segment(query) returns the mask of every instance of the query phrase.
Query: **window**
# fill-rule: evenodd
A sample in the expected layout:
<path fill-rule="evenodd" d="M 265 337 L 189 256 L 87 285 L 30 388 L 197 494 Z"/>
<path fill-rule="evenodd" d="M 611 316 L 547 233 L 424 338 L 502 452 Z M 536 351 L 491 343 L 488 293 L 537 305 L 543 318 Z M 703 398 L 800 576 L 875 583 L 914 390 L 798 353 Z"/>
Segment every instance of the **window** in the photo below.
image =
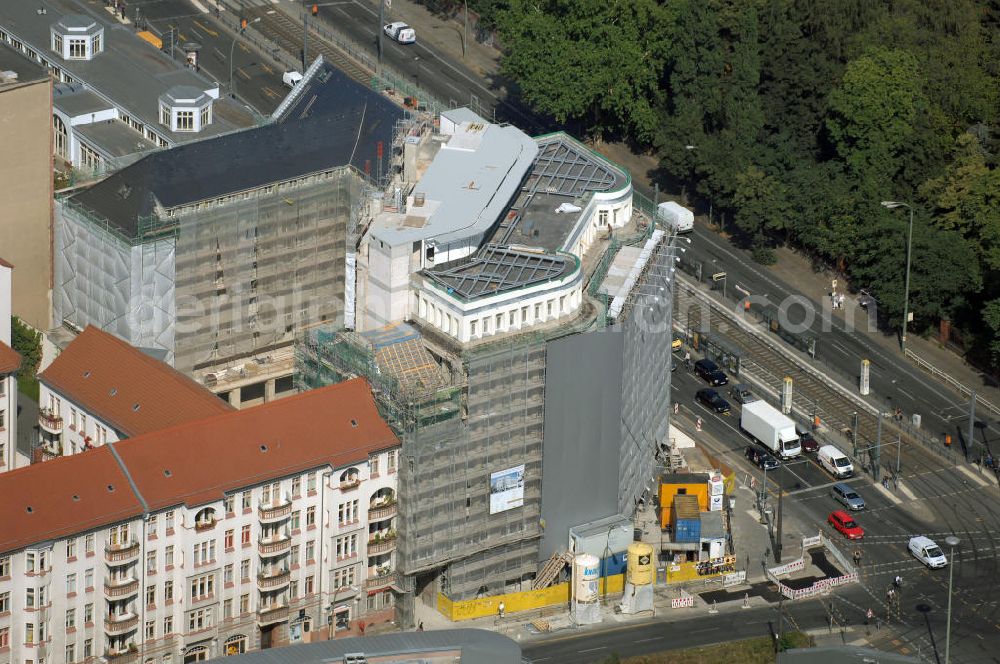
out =
<path fill-rule="evenodd" d="M 534 307 L 534 320 L 539 320 L 541 315 L 541 305 L 539 304 L 535 304 Z"/>
<path fill-rule="evenodd" d="M 547 317 L 551 317 L 553 314 L 553 302 L 554 301 L 550 300 L 546 303 L 546 313 Z"/>
<path fill-rule="evenodd" d="M 304 589 L 305 594 L 308 595 L 314 593 L 314 576 L 310 575 L 305 578 Z"/>
<path fill-rule="evenodd" d="M 75 644 L 68 644 L 65 648 L 65 662 L 73 662 L 76 660 L 75 649 Z"/>
<path fill-rule="evenodd" d="M 26 552 L 25 557 L 25 564 L 26 572 L 30 573 L 34 573 L 36 570 L 36 554 L 33 552 Z"/>
<path fill-rule="evenodd" d="M 306 560 L 309 561 L 315 560 L 315 541 L 309 541 L 306 545 Z"/>
<path fill-rule="evenodd" d="M 247 614 L 250 610 L 250 598 L 249 594 L 242 594 L 240 597 L 240 610 L 241 614 Z"/>
<path fill-rule="evenodd" d="M 608 210 L 599 210 L 599 226 L 604 227 L 608 225 Z"/>
<path fill-rule="evenodd" d="M 164 583 L 164 602 L 173 602 L 173 580 L 169 580 Z"/>
<path fill-rule="evenodd" d="M 334 588 L 340 588 L 352 585 L 355 583 L 355 567 L 351 566 L 341 569 L 335 570 L 333 577 Z"/>
<path fill-rule="evenodd" d="M 93 639 L 89 638 L 84 640 L 84 647 L 83 656 L 85 659 L 93 656 Z"/>
<path fill-rule="evenodd" d="M 75 609 L 66 609 L 65 616 L 65 626 L 67 630 L 74 628 L 76 624 Z"/>
<path fill-rule="evenodd" d="M 477 334 L 477 321 L 471 321 L 470 324 L 470 335 L 472 336 L 476 336 Z"/>
<path fill-rule="evenodd" d="M 149 551 L 146 556 L 147 568 L 147 573 L 155 573 L 157 570 L 157 558 L 156 551 Z"/>
<path fill-rule="evenodd" d="M 47 591 L 47 586 L 43 586 L 38 589 L 38 603 L 41 608 L 48 604 Z"/>
<path fill-rule="evenodd" d="M 526 306 L 521 308 L 521 321 L 522 323 L 526 323 L 528 318 L 528 306 L 527 308 Z"/>
<path fill-rule="evenodd" d="M 25 607 L 30 609 L 36 607 L 36 592 L 34 588 L 26 589 L 25 603 Z"/>
<path fill-rule="evenodd" d="M 292 479 L 291 486 L 291 492 L 292 496 L 299 496 L 301 492 L 301 477 L 296 477 Z"/>
<path fill-rule="evenodd" d="M 80 432 L 86 436 L 87 424 L 87 418 L 86 414 L 81 413 L 81 421 Z"/>
<path fill-rule="evenodd" d="M 169 616 L 164 618 L 163 623 L 163 634 L 168 635 L 173 633 L 173 618 Z"/>
<path fill-rule="evenodd" d="M 175 131 L 194 131 L 194 111 L 190 110 L 175 110 L 176 124 Z"/>
<path fill-rule="evenodd" d="M 169 511 L 164 514 L 165 522 L 165 527 L 167 531 L 172 531 L 174 528 L 174 511 Z"/>
<path fill-rule="evenodd" d="M 508 328 L 513 329 L 516 323 L 516 312 L 510 311 L 508 318 Z"/>
<path fill-rule="evenodd" d="M 75 594 L 77 591 L 77 577 L 75 573 L 67 574 L 66 581 L 66 594 L 69 595 Z"/>
<path fill-rule="evenodd" d="M 86 39 L 72 38 L 68 40 L 69 46 L 69 53 L 68 57 L 72 59 L 82 59 L 86 58 Z"/>
<path fill-rule="evenodd" d="M 160 105 L 160 123 L 168 127 L 170 126 L 170 107 L 166 105 Z"/>
<path fill-rule="evenodd" d="M 235 496 L 231 495 L 225 497 L 224 502 L 224 512 L 230 514 L 234 512 Z"/>
<path fill-rule="evenodd" d="M 34 623 L 25 623 L 25 643 L 34 643 Z"/>
<path fill-rule="evenodd" d="M 147 526 L 147 533 L 148 537 L 154 538 L 157 536 L 158 524 L 158 520 L 156 515 L 150 515 Z M 99 432 L 100 434 L 101 427 L 99 427 Z"/>
<path fill-rule="evenodd" d="M 338 558 L 345 558 L 353 556 L 357 554 L 357 534 L 352 534 L 352 535 L 341 537 L 336 540 L 336 553 Z"/>
<path fill-rule="evenodd" d="M 164 550 L 164 564 L 168 569 L 174 565 L 174 545 L 167 545 Z"/>
<path fill-rule="evenodd" d="M 57 53 L 62 57 L 63 55 L 63 42 L 62 35 L 58 33 L 52 33 L 52 50 Z"/>
<path fill-rule="evenodd" d="M 295 566 L 299 565 L 300 557 L 300 549 L 299 545 L 292 545 L 290 548 L 289 561 L 290 565 Z"/>
<path fill-rule="evenodd" d="M 0 649 L 7 648 L 10 646 L 10 638 L 9 627 L 0 627 Z"/>
<path fill-rule="evenodd" d="M 393 451 L 388 452 L 387 456 L 388 466 L 388 473 L 395 473 L 396 469 L 398 451 L 393 450 Z"/>
<path fill-rule="evenodd" d="M 316 492 L 316 473 L 314 472 L 307 475 L 307 491 L 311 493 Z"/>
<path fill-rule="evenodd" d="M 144 632 L 146 640 L 151 640 L 155 638 L 155 621 L 145 621 L 145 627 Z"/>
<path fill-rule="evenodd" d="M 224 541 L 224 545 L 227 550 L 234 548 L 234 535 L 235 531 L 233 529 L 225 530 Z"/>
<path fill-rule="evenodd" d="M 233 607 L 233 603 L 232 599 L 225 599 L 223 605 L 223 619 L 230 619 L 233 617 L 232 613 Z"/>
<path fill-rule="evenodd" d="M 94 534 L 88 534 L 85 538 L 85 553 L 89 555 L 94 553 L 95 538 Z"/>
<path fill-rule="evenodd" d="M 208 607 L 189 612 L 188 617 L 188 625 L 189 631 L 199 630 L 208 628 L 213 625 L 212 607 Z"/>
<path fill-rule="evenodd" d="M 10 612 L 10 592 L 0 593 L 0 614 L 6 613 Z"/>
<path fill-rule="evenodd" d="M 251 504 L 252 496 L 250 491 L 244 491 L 241 496 L 242 508 L 245 511 L 251 509 Z"/>
<path fill-rule="evenodd" d="M 309 506 L 306 511 L 306 520 L 305 518 L 307 528 L 315 526 L 316 512 L 315 506 Z"/>
<path fill-rule="evenodd" d="M 190 583 L 191 594 L 190 596 L 192 601 L 198 601 L 214 595 L 214 590 L 215 574 L 209 574 L 198 577 L 192 579 Z"/>
<path fill-rule="evenodd" d="M 97 33 L 92 39 L 92 55 L 96 55 L 98 53 L 102 51 L 102 35 Z"/>
<path fill-rule="evenodd" d="M 103 164 L 103 158 L 92 148 L 86 144 L 80 143 L 81 166 L 92 171 L 96 171 L 100 170 Z"/>
<path fill-rule="evenodd" d="M 84 621 L 87 625 L 93 623 L 93 603 L 86 603 L 84 609 Z"/>
<path fill-rule="evenodd" d="M 94 568 L 89 568 L 85 570 L 84 577 L 84 584 L 86 589 L 90 590 L 94 588 L 94 580 L 93 582 L 94 574 Z"/>
<path fill-rule="evenodd" d="M 372 477 L 379 476 L 379 458 L 377 455 L 370 458 L 370 473 Z"/>
<path fill-rule="evenodd" d="M 290 526 L 291 530 L 295 531 L 300 529 L 300 523 L 301 511 L 296 511 L 291 514 L 290 519 Z"/>
<path fill-rule="evenodd" d="M 0 577 L 6 577 L 10 576 L 10 572 L 11 564 L 10 556 L 4 556 L 0 558 Z"/>
<path fill-rule="evenodd" d="M 234 582 L 234 568 L 233 564 L 227 564 L 224 568 L 224 584 L 230 584 Z"/>
<path fill-rule="evenodd" d="M 209 541 L 199 543 L 194 546 L 194 562 L 195 566 L 207 564 L 214 561 L 216 556 L 216 543 L 214 539 Z"/>
<path fill-rule="evenodd" d="M 209 105 L 202 108 L 200 112 L 200 127 L 203 128 L 210 124 L 211 120 L 211 106 Z"/>
<path fill-rule="evenodd" d="M 291 581 L 289 588 L 289 594 L 291 599 L 297 599 L 299 596 L 299 586 L 298 581 Z"/>
<path fill-rule="evenodd" d="M 152 585 L 148 585 L 146 588 L 146 605 L 154 605 L 156 601 L 156 584 Z"/>
<path fill-rule="evenodd" d="M 250 578 L 250 559 L 246 559 L 241 562 L 241 581 L 248 581 Z"/>
<path fill-rule="evenodd" d="M 241 533 L 241 542 L 243 545 L 247 545 L 251 543 L 251 524 L 246 524 L 242 526 Z"/>
<path fill-rule="evenodd" d="M 66 558 L 71 559 L 76 557 L 77 545 L 76 538 L 71 538 L 66 543 Z"/>

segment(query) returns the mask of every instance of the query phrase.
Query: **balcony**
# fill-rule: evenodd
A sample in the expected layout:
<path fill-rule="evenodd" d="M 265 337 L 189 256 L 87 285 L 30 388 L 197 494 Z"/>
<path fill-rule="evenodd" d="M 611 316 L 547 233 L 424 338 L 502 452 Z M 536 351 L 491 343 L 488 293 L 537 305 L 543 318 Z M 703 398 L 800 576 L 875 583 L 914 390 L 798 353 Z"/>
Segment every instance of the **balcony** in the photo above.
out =
<path fill-rule="evenodd" d="M 105 597 L 110 601 L 120 600 L 137 594 L 139 589 L 139 581 L 133 578 L 115 579 L 105 579 L 104 590 Z"/>
<path fill-rule="evenodd" d="M 262 627 L 271 624 L 287 621 L 288 617 L 288 605 L 276 605 L 278 606 L 261 607 L 258 611 L 258 615 L 257 619 L 258 625 Z"/>
<path fill-rule="evenodd" d="M 258 586 L 259 590 L 268 592 L 273 591 L 280 590 L 288 586 L 290 582 L 290 574 L 289 570 L 278 570 L 268 573 L 263 573 L 258 576 Z"/>
<path fill-rule="evenodd" d="M 108 664 L 132 664 L 139 661 L 138 650 L 134 647 L 121 650 L 110 648 L 105 652 L 105 658 Z"/>
<path fill-rule="evenodd" d="M 139 556 L 139 542 L 134 540 L 129 542 L 118 544 L 107 544 L 105 550 L 105 557 L 108 564 L 113 565 L 125 565 L 136 561 Z"/>
<path fill-rule="evenodd" d="M 393 551 L 396 547 L 396 535 L 394 531 L 387 531 L 386 535 L 377 534 L 369 539 L 367 550 L 369 556 L 384 554 Z"/>
<path fill-rule="evenodd" d="M 369 507 L 368 516 L 369 522 L 384 520 L 393 518 L 398 512 L 397 504 L 394 502 L 381 505 L 374 505 Z"/>
<path fill-rule="evenodd" d="M 132 613 L 118 615 L 109 615 L 105 618 L 104 623 L 105 632 L 110 636 L 121 635 L 136 630 L 138 622 L 138 617 Z"/>
<path fill-rule="evenodd" d="M 364 581 L 364 589 L 367 591 L 383 589 L 397 583 L 397 576 L 396 572 L 388 572 L 381 574 L 375 573 L 375 575 L 369 578 Z"/>
<path fill-rule="evenodd" d="M 340 482 L 340 487 L 341 491 L 348 491 L 357 488 L 361 483 L 360 476 L 354 476 L 356 477 L 351 477 L 346 480 Z"/>
<path fill-rule="evenodd" d="M 287 553 L 291 547 L 291 538 L 286 535 L 259 540 L 258 549 L 259 547 L 259 553 L 262 557 L 275 556 L 281 555 Z"/>
<path fill-rule="evenodd" d="M 41 409 L 39 412 L 39 424 L 42 429 L 53 434 L 61 434 L 63 429 L 63 418 L 49 409 Z"/>
<path fill-rule="evenodd" d="M 211 530 L 215 527 L 217 523 L 216 519 L 213 517 L 208 519 L 196 520 L 195 523 L 195 531 L 199 533 L 206 532 Z"/>
<path fill-rule="evenodd" d="M 264 506 L 262 505 L 258 507 L 258 514 L 259 520 L 263 523 L 276 523 L 288 518 L 292 510 L 292 501 L 286 498 L 282 503 L 271 506 Z"/>

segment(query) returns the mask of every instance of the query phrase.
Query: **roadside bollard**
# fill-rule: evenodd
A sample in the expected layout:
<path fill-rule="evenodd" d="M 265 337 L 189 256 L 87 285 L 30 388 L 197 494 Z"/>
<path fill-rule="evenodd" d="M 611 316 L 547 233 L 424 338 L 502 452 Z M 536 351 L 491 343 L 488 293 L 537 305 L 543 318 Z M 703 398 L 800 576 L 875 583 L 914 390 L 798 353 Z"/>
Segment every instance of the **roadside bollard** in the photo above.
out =
<path fill-rule="evenodd" d="M 713 600 L 711 607 L 709 610 L 710 615 L 711 614 L 717 614 L 718 612 L 716 605 L 716 600 Z"/>
<path fill-rule="evenodd" d="M 749 600 L 749 596 L 746 592 L 743 602 L 742 607 L 744 609 L 749 609 L 751 608 Z"/>
<path fill-rule="evenodd" d="M 701 418 L 699 416 L 696 421 L 696 430 L 701 433 L 702 429 L 703 423 Z"/>

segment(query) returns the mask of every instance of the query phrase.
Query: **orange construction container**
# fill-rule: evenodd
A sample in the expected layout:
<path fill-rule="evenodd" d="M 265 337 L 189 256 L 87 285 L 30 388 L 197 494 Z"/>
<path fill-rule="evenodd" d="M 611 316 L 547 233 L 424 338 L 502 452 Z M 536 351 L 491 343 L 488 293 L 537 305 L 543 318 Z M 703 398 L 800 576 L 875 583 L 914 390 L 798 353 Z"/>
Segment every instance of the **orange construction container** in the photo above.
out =
<path fill-rule="evenodd" d="M 660 522 L 662 530 L 672 523 L 672 512 L 675 495 L 692 495 L 696 497 L 700 511 L 707 511 L 709 506 L 709 496 L 708 475 L 695 473 L 676 473 L 672 474 L 663 474 L 659 488 Z"/>

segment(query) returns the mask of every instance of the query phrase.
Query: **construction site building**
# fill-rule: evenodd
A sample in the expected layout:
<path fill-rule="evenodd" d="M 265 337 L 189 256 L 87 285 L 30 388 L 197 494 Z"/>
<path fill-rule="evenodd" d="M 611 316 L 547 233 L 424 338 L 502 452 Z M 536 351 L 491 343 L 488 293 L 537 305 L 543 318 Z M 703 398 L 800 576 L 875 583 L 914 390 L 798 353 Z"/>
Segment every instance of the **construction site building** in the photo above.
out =
<path fill-rule="evenodd" d="M 319 59 L 313 63 L 271 124 L 151 154 L 98 183 L 56 201 L 54 320 L 72 331 L 93 324 L 141 348 L 161 351 L 165 360 L 237 405 L 258 403 L 292 390 L 293 341 L 303 330 L 318 324 L 344 325 L 347 294 L 355 283 L 347 263 L 372 195 L 389 174 L 392 143 L 405 113 L 382 95 L 351 80 Z"/>
<path fill-rule="evenodd" d="M 667 440 L 674 238 L 633 212 L 629 174 L 563 133 L 532 139 L 513 127 L 493 125 L 464 108 L 442 112 L 436 132 L 429 127 L 407 137 L 401 181 L 383 201 L 383 209 L 362 234 L 357 256 L 357 332 L 329 326 L 309 329 L 296 349 L 296 380 L 301 390 L 364 375 L 370 381 L 382 414 L 401 437 L 398 563 L 401 620 L 412 624 L 415 597 L 435 606 L 439 592 L 454 600 L 541 587 L 557 579 L 560 565 L 544 564 L 551 559 L 565 560 L 572 530 L 621 515 L 631 519 L 641 502 L 651 499 L 656 460 Z"/>

